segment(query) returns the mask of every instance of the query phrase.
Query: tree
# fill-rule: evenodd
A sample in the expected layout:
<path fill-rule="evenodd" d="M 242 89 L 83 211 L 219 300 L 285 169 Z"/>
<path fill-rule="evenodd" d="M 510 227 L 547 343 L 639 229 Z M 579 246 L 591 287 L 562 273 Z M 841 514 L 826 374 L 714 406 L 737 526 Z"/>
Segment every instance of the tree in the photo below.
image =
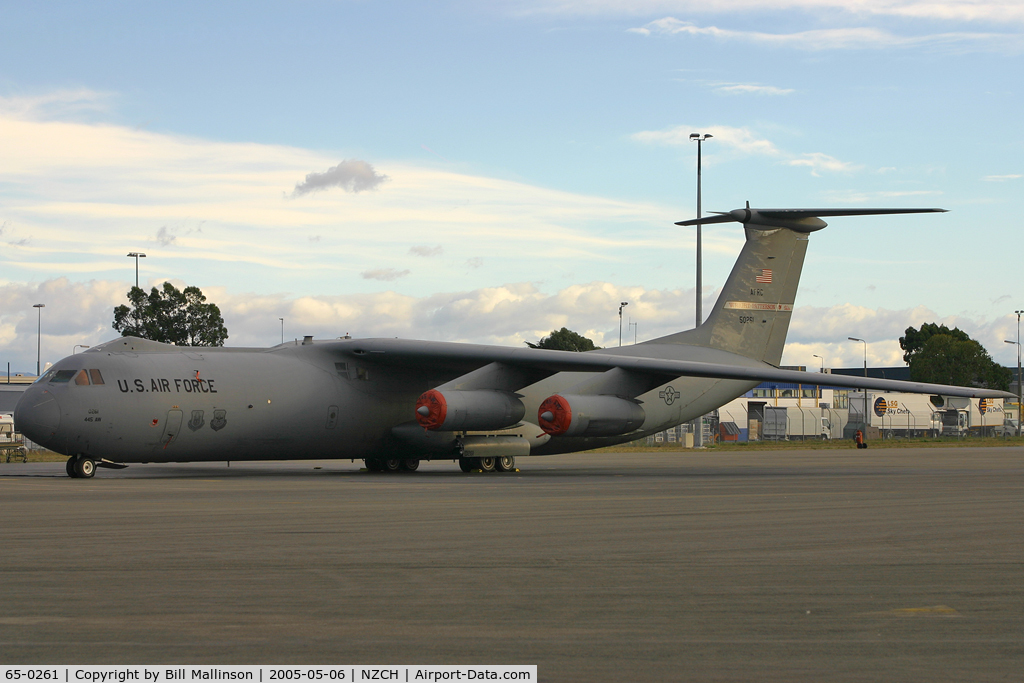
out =
<path fill-rule="evenodd" d="M 206 298 L 198 287 L 191 286 L 180 291 L 169 282 L 164 282 L 162 289 L 153 288 L 148 295 L 140 287 L 132 287 L 127 295 L 131 307 L 122 305 L 115 308 L 112 326 L 124 336 L 132 336 L 182 346 L 223 346 L 228 334 L 218 306 L 212 303 L 206 303 Z"/>
<path fill-rule="evenodd" d="M 904 350 L 904 360 L 909 366 L 914 356 L 922 350 L 928 340 L 935 335 L 948 335 L 959 341 L 969 341 L 970 337 L 964 332 L 958 328 L 951 330 L 944 325 L 937 325 L 933 323 L 924 323 L 919 331 L 911 326 L 906 329 L 905 336 L 899 338 L 900 347 Z"/>
<path fill-rule="evenodd" d="M 526 341 L 525 344 L 532 348 L 572 351 L 580 352 L 594 350 L 601 348 L 594 345 L 593 341 L 575 332 L 564 327 L 559 330 L 552 331 L 550 335 L 544 337 L 536 344 Z"/>
<path fill-rule="evenodd" d="M 965 386 L 976 386 L 1007 391 L 1011 375 L 1008 369 L 996 364 L 981 344 L 969 338 L 963 339 L 958 335 L 948 334 L 933 334 L 924 342 L 922 347 L 912 355 L 910 362 L 910 378 L 914 381 Z"/>

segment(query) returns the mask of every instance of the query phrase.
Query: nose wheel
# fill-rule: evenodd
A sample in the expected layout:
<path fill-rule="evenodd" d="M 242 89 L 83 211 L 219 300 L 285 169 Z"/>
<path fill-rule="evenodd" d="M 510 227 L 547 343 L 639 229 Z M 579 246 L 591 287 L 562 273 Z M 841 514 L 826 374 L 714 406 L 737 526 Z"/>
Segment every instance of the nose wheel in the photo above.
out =
<path fill-rule="evenodd" d="M 96 465 L 94 461 L 86 457 L 71 457 L 66 464 L 66 471 L 69 477 L 74 478 L 92 478 L 95 474 Z"/>

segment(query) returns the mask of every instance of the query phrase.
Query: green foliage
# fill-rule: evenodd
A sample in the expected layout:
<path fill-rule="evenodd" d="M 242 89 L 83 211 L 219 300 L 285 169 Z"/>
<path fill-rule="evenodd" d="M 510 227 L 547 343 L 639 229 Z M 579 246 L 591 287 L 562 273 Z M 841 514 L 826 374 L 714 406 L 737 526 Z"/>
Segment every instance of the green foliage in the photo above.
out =
<path fill-rule="evenodd" d="M 153 288 L 148 295 L 140 287 L 132 287 L 128 294 L 130 306 L 122 305 L 115 308 L 112 326 L 124 336 L 133 336 L 180 346 L 223 346 L 228 334 L 218 306 L 212 303 L 206 303 L 206 298 L 198 287 L 188 287 L 180 291 L 169 282 L 164 282 L 162 289 Z"/>
<path fill-rule="evenodd" d="M 937 325 L 933 323 L 924 323 L 919 331 L 911 326 L 906 329 L 905 336 L 899 338 L 900 347 L 904 350 L 904 361 L 910 366 L 913 357 L 923 349 L 927 341 L 934 335 L 947 335 L 959 341 L 969 341 L 970 337 L 964 332 L 958 328 L 949 329 L 944 325 Z"/>
<path fill-rule="evenodd" d="M 575 332 L 564 327 L 559 330 L 553 332 L 549 335 L 544 337 L 537 343 L 525 342 L 529 347 L 534 348 L 560 350 L 581 352 L 595 350 L 601 348 L 595 346 L 591 340 Z"/>
<path fill-rule="evenodd" d="M 910 377 L 914 381 L 964 386 L 976 386 L 1004 390 L 1008 388 L 1011 376 L 1009 370 L 995 363 L 981 344 L 969 338 L 965 339 L 949 334 L 935 334 L 930 336 L 920 349 L 913 354 L 910 361 Z"/>

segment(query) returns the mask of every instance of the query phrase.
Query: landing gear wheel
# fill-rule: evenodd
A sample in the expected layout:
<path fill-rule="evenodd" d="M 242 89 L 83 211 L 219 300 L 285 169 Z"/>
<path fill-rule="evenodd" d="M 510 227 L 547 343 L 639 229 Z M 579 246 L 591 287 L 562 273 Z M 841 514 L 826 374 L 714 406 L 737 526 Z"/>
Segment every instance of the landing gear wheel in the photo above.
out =
<path fill-rule="evenodd" d="M 79 478 L 92 478 L 95 473 L 95 464 L 93 460 L 84 457 L 82 458 L 76 458 L 74 465 L 74 471 Z"/>
<path fill-rule="evenodd" d="M 400 470 L 402 466 L 402 459 L 394 458 L 383 459 L 383 466 L 384 470 L 390 472 L 394 472 Z"/>
<path fill-rule="evenodd" d="M 69 458 L 66 463 L 66 471 L 67 475 L 71 478 L 77 478 L 78 476 L 75 470 L 75 458 Z"/>
<path fill-rule="evenodd" d="M 496 470 L 502 472 L 509 472 L 515 470 L 515 456 L 502 456 L 496 459 Z"/>
<path fill-rule="evenodd" d="M 416 471 L 419 467 L 420 463 L 419 459 L 408 458 L 402 460 L 402 469 L 409 471 Z"/>
<path fill-rule="evenodd" d="M 495 461 L 496 459 L 492 457 L 485 458 L 476 458 L 478 468 L 484 472 L 494 472 L 496 465 Z"/>
<path fill-rule="evenodd" d="M 459 464 L 460 468 L 463 472 L 468 473 L 474 469 L 473 458 L 459 458 Z"/>
<path fill-rule="evenodd" d="M 367 470 L 371 472 L 380 472 L 383 468 L 379 459 L 373 458 L 368 458 L 363 461 Z"/>

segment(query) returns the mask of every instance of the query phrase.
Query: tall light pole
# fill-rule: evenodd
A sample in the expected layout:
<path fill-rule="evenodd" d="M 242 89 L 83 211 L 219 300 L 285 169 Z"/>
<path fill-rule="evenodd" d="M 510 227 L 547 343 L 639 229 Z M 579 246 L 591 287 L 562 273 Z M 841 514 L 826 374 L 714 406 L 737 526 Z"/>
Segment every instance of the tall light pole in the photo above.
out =
<path fill-rule="evenodd" d="M 1004 341 L 1009 344 L 1013 344 L 1017 346 L 1018 364 L 1017 385 L 1018 383 L 1018 409 L 1017 432 L 1017 436 L 1020 437 L 1020 425 L 1021 411 L 1020 407 L 1021 397 L 1021 389 L 1020 385 L 1021 371 L 1021 346 L 1019 341 L 1005 340 Z"/>
<path fill-rule="evenodd" d="M 37 327 L 37 378 L 41 374 L 40 370 L 41 364 L 41 309 L 46 305 L 39 303 L 32 306 L 37 309 L 38 316 Z"/>
<path fill-rule="evenodd" d="M 863 418 L 865 423 L 865 427 L 863 437 L 867 439 L 867 427 L 869 423 L 868 408 L 868 398 L 867 389 L 863 389 L 864 395 L 864 409 Z M 863 339 L 848 337 L 849 340 L 863 343 L 864 353 L 864 377 L 867 377 L 866 341 Z"/>
<path fill-rule="evenodd" d="M 134 252 L 127 253 L 127 257 L 135 257 L 136 274 L 135 285 L 137 289 L 139 286 L 139 257 L 146 257 L 146 253 Z"/>
<path fill-rule="evenodd" d="M 281 323 L 281 342 L 283 345 L 284 341 L 284 319 L 283 317 L 279 318 L 279 319 Z"/>
<path fill-rule="evenodd" d="M 818 357 L 821 363 L 821 367 L 820 372 L 824 374 L 824 364 L 823 357 L 816 354 L 812 354 L 813 357 Z"/>
<path fill-rule="evenodd" d="M 702 239 L 701 224 L 696 224 L 696 233 L 696 328 L 702 324 Z M 698 143 L 697 165 L 697 218 L 702 218 L 701 195 L 702 157 L 702 141 L 714 137 L 710 134 L 691 133 L 689 139 Z"/>
<path fill-rule="evenodd" d="M 1013 312 L 1017 313 L 1017 435 L 1021 436 L 1021 313 L 1024 313 L 1024 310 L 1016 310 Z"/>
<path fill-rule="evenodd" d="M 1015 311 L 1017 318 L 1017 341 L 1013 342 L 1008 340 L 1003 340 L 1007 343 L 1016 344 L 1017 348 L 1017 376 L 1018 414 L 1016 436 L 1021 437 L 1021 418 L 1022 420 L 1021 409 L 1022 390 L 1021 381 L 1021 354 L 1020 331 L 1020 324 L 1021 314 L 1024 313 L 1024 310 Z"/>
<path fill-rule="evenodd" d="M 628 305 L 628 302 L 621 302 L 618 310 L 619 322 L 619 347 L 621 347 L 621 339 L 622 335 L 621 334 L 622 312 L 624 307 Z"/>
<path fill-rule="evenodd" d="M 868 377 L 867 370 L 866 347 L 866 341 L 863 339 L 849 337 L 847 338 L 851 341 L 861 342 L 864 346 L 863 345 L 864 353 L 864 377 Z"/>

